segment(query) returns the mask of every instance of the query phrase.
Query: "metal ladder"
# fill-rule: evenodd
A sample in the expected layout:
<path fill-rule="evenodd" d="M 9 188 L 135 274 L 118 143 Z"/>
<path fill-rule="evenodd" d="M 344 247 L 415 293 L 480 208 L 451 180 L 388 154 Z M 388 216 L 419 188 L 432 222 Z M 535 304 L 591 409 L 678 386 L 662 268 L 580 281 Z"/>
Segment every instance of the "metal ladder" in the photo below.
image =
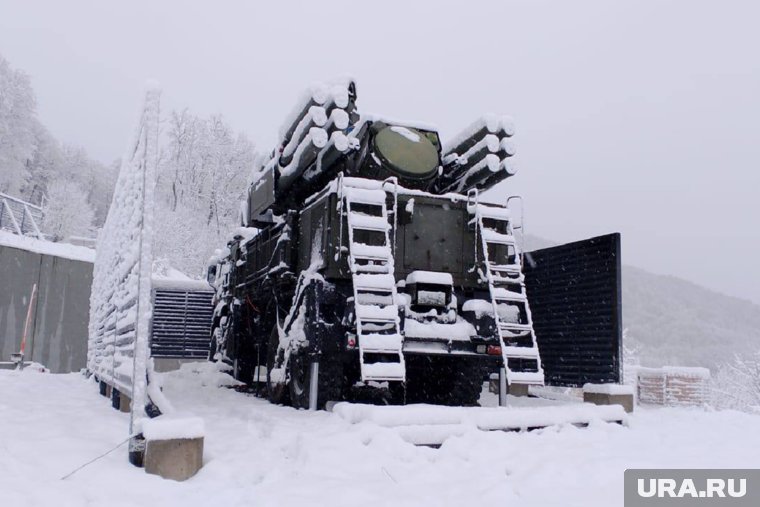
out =
<path fill-rule="evenodd" d="M 476 228 L 476 260 L 478 245 L 482 252 L 483 268 L 480 276 L 487 282 L 493 307 L 495 324 L 501 347 L 501 351 L 508 385 L 517 384 L 544 385 L 544 376 L 525 287 L 521 261 L 514 235 L 509 210 L 505 208 L 485 205 L 478 202 L 478 195 L 475 191 L 468 193 L 468 209 Z"/>
<path fill-rule="evenodd" d="M 361 381 L 405 381 L 405 362 L 403 354 L 403 337 L 400 330 L 394 263 L 385 190 L 381 188 L 362 188 L 345 184 L 342 177 L 340 183 L 347 221 L 349 248 L 349 264 L 352 275 L 357 337 L 360 351 Z M 396 213 L 397 199 L 394 193 L 394 213 Z"/>

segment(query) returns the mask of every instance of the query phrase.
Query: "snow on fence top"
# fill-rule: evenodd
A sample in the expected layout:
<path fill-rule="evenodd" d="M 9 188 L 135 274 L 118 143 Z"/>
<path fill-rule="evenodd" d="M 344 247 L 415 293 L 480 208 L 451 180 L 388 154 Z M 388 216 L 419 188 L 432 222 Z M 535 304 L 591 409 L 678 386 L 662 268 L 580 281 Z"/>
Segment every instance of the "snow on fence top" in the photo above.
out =
<path fill-rule="evenodd" d="M 0 246 L 4 246 L 14 248 L 45 255 L 49 255 L 79 261 L 93 263 L 95 260 L 95 250 L 81 246 L 74 245 L 66 243 L 57 243 L 38 239 L 27 236 L 20 236 L 6 231 L 0 230 Z"/>
<path fill-rule="evenodd" d="M 99 236 L 94 268 L 90 308 L 88 355 L 88 370 L 132 399 L 131 431 L 136 420 L 145 416 L 148 358 L 148 338 L 151 300 L 153 195 L 158 149 L 160 91 L 154 86 L 147 90 L 137 130 L 122 163 L 113 198 L 104 226 Z"/>

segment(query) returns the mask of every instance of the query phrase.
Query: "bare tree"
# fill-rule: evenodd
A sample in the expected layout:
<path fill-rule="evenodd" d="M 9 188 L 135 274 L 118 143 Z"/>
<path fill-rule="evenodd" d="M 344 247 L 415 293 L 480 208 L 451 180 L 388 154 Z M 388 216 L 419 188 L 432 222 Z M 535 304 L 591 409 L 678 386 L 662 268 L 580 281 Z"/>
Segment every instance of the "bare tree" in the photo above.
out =
<path fill-rule="evenodd" d="M 713 379 L 713 405 L 719 408 L 728 408 L 755 413 L 760 413 L 760 349 L 751 354 L 736 355 L 733 361 L 722 365 Z"/>

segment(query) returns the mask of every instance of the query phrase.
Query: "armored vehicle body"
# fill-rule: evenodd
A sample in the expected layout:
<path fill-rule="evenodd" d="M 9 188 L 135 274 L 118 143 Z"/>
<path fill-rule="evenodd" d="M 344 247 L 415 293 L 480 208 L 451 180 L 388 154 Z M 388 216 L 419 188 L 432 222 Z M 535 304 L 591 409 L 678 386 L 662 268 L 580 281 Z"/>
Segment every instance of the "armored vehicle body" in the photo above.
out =
<path fill-rule="evenodd" d="M 491 116 L 480 119 L 449 143 L 442 144 L 435 128 L 360 114 L 356 107 L 356 86 L 350 82 L 310 88 L 281 130 L 278 146 L 256 169 L 242 213 L 243 226 L 209 266 L 209 280 L 216 289 L 211 357 L 231 363 L 238 380 L 265 383 L 269 400 L 307 407 L 345 398 L 353 387 L 364 385 L 386 387 L 392 402 L 476 405 L 486 375 L 503 367 L 508 385 L 543 384 L 543 372 L 533 328 L 510 210 L 506 204 L 484 204 L 478 194 L 513 174 L 512 124 L 505 118 Z"/>

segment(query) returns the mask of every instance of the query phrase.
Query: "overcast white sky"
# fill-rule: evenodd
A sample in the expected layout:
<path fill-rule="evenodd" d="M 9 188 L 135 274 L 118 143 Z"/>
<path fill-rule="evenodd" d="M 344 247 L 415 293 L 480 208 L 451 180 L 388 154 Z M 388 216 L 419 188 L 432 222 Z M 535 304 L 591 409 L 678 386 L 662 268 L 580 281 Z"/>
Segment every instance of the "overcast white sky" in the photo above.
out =
<path fill-rule="evenodd" d="M 360 110 L 437 124 L 444 139 L 485 112 L 509 113 L 516 119 L 519 174 L 496 190 L 503 196 L 520 192 L 526 199 L 528 232 L 560 242 L 616 231 L 622 232 L 624 262 L 665 274 L 671 274 L 760 303 L 760 203 L 760 2 L 665 0 L 619 2 L 475 1 L 287 2 L 92 1 L 38 2 L 0 0 L 0 54 L 32 76 L 42 121 L 63 141 L 84 146 L 94 156 L 108 163 L 122 153 L 132 128 L 145 78 L 156 78 L 163 84 L 165 107 L 188 107 L 198 114 L 221 113 L 263 148 L 270 149 L 281 121 L 307 83 L 349 73 L 357 78 Z"/>

